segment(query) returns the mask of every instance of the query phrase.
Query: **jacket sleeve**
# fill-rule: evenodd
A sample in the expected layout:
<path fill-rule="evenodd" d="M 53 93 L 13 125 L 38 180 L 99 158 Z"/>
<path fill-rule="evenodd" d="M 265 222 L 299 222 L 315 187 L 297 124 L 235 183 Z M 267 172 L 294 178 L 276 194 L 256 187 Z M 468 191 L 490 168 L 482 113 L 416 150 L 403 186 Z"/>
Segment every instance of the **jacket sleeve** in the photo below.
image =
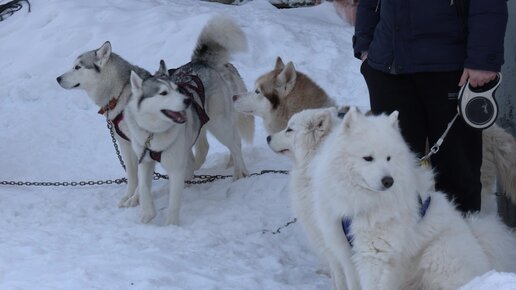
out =
<path fill-rule="evenodd" d="M 506 0 L 470 0 L 470 6 L 468 22 L 467 54 L 464 66 L 465 68 L 476 69 L 499 72 L 504 61 L 504 40 L 508 16 L 508 10 Z"/>
<path fill-rule="evenodd" d="M 379 6 L 380 4 L 380 0 L 360 0 L 357 8 L 357 12 L 355 28 L 355 32 L 352 43 L 353 43 L 354 56 L 360 59 L 362 52 L 367 51 L 372 40 L 375 28 L 379 20 L 380 16 Z M 477 0 L 480 1 L 486 1 L 484 0 Z"/>

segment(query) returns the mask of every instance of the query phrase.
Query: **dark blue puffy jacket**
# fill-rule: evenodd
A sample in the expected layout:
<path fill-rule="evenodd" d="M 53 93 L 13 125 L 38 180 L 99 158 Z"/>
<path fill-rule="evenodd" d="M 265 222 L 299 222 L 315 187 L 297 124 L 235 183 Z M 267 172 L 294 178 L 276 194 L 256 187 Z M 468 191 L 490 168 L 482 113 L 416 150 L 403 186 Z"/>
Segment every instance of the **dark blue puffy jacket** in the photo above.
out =
<path fill-rule="evenodd" d="M 357 19 L 353 41 L 355 56 L 359 57 L 361 52 L 368 51 L 368 64 L 378 70 L 403 74 L 407 73 L 461 70 L 465 68 L 493 71 L 500 71 L 503 61 L 504 38 L 508 15 L 506 0 L 469 0 L 470 4 L 467 33 L 462 21 L 459 17 L 453 0 L 360 0 L 357 12 Z"/>

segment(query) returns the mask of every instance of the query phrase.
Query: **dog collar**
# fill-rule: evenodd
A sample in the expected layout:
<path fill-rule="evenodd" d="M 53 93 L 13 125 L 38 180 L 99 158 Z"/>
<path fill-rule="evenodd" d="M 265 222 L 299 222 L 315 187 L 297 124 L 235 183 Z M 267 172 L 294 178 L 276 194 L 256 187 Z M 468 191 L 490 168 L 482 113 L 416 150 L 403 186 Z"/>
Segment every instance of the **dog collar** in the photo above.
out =
<path fill-rule="evenodd" d="M 113 97 L 105 106 L 101 107 L 101 108 L 98 112 L 98 114 L 104 115 L 107 112 L 114 109 L 116 106 L 118 102 L 117 98 L 115 98 Z"/>
<path fill-rule="evenodd" d="M 122 88 L 118 96 L 117 97 L 113 97 L 105 106 L 101 107 L 99 111 L 97 112 L 102 115 L 103 115 L 107 112 L 112 110 L 117 106 L 118 102 L 124 91 L 126 86 L 130 83 L 128 82 L 126 82 Z"/>

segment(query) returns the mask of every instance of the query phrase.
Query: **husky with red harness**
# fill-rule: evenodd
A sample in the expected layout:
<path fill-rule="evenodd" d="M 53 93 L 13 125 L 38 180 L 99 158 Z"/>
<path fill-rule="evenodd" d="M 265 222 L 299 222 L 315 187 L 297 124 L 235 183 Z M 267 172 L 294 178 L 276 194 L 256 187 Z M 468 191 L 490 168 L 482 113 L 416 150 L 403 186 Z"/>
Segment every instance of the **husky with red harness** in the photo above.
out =
<path fill-rule="evenodd" d="M 151 194 L 151 186 L 155 164 L 159 161 L 169 176 L 169 201 L 168 224 L 178 224 L 181 199 L 181 195 L 185 180 L 193 177 L 194 159 L 192 148 L 198 137 L 202 127 L 209 119 L 204 109 L 204 88 L 198 76 L 179 73 L 170 76 L 163 60 L 161 61 L 159 71 L 153 76 L 144 80 L 132 71 L 131 78 L 132 96 L 124 112 L 124 116 L 131 138 L 131 144 L 135 154 L 138 158 L 138 195 L 141 208 L 141 221 L 146 223 L 153 219 L 156 214 Z"/>

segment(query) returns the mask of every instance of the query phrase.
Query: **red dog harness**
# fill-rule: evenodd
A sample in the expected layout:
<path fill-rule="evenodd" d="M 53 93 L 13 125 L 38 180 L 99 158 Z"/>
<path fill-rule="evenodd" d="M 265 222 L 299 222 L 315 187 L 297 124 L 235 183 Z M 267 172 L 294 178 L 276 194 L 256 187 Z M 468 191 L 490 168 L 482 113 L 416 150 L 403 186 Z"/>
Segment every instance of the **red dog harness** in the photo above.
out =
<path fill-rule="evenodd" d="M 192 105 L 200 120 L 200 125 L 196 139 L 198 138 L 202 126 L 208 122 L 209 118 L 204 108 L 205 100 L 204 87 L 200 78 L 194 75 L 188 75 L 180 72 L 173 75 L 172 77 L 177 86 L 180 93 L 192 99 Z M 130 142 L 130 140 L 124 132 L 120 128 L 120 122 L 124 119 L 123 110 L 111 121 L 116 133 L 122 138 Z M 102 115 L 116 107 L 118 99 L 112 98 L 108 103 L 97 112 Z M 158 162 L 161 162 L 161 152 L 157 152 L 146 148 L 144 150 L 149 152 L 151 159 Z"/>

